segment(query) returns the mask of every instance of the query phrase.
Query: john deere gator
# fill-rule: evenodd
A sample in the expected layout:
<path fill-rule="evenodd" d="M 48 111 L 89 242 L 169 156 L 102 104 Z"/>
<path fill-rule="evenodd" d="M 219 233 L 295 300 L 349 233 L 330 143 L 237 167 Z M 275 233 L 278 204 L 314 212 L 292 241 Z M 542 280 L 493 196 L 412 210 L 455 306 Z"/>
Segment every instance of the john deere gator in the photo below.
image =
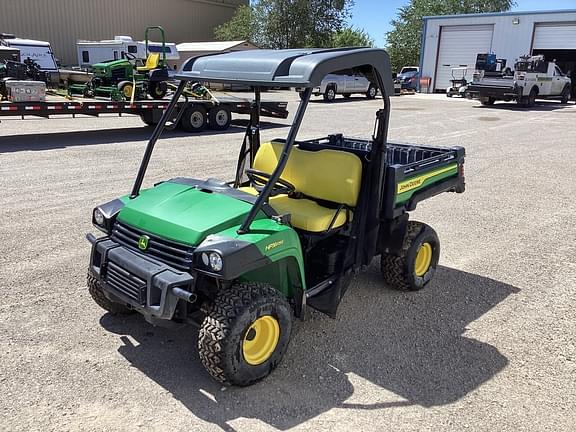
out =
<path fill-rule="evenodd" d="M 438 265 L 440 242 L 432 227 L 408 218 L 420 201 L 445 192 L 464 193 L 464 149 L 389 143 L 387 138 L 393 85 L 389 57 L 383 49 L 333 49 L 259 50 L 220 54 L 190 59 L 176 76 L 180 84 L 148 144 L 131 192 L 93 209 L 92 223 L 104 236 L 87 235 L 92 247 L 88 271 L 88 290 L 97 304 L 112 314 L 140 313 L 151 324 L 177 327 L 190 324 L 199 326 L 198 351 L 202 364 L 215 379 L 229 385 L 249 385 L 268 375 L 278 364 L 287 350 L 294 318 L 304 319 L 310 307 L 335 317 L 339 303 L 356 273 L 378 259 L 382 273 L 382 286 L 400 290 L 420 290 L 430 283 Z M 229 179 L 175 177 L 143 189 L 143 181 L 155 145 L 187 82 L 240 83 L 254 88 L 253 109 L 235 170 Z M 309 140 L 297 137 L 312 91 L 329 72 L 345 69 L 358 69 L 380 89 L 383 106 L 375 112 L 374 134 L 370 139 L 348 138 L 338 132 Z M 287 137 L 265 142 L 260 141 L 259 121 L 260 91 L 272 87 L 298 87 L 304 90 Z"/>

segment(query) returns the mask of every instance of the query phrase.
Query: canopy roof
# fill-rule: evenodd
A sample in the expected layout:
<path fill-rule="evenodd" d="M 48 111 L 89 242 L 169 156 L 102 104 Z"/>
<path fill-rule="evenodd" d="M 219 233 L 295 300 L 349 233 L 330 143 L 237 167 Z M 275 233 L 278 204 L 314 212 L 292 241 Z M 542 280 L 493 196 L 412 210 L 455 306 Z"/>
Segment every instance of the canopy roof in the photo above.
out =
<path fill-rule="evenodd" d="M 176 79 L 193 81 L 238 83 L 257 86 L 270 87 L 276 86 L 297 87 L 313 87 L 318 86 L 327 74 L 344 69 L 358 69 L 367 75 L 370 80 L 377 81 L 372 75 L 373 70 L 377 71 L 383 82 L 387 95 L 393 94 L 393 86 L 390 62 L 388 54 L 383 49 L 366 48 L 311 49 L 263 50 L 252 50 L 193 57 L 186 61 L 180 71 L 175 75 Z"/>

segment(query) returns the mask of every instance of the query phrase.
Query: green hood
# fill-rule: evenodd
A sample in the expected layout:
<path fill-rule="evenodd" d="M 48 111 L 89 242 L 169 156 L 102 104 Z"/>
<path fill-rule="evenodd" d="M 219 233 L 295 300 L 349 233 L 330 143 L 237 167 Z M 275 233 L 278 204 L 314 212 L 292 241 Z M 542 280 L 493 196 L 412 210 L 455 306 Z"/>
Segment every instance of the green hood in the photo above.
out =
<path fill-rule="evenodd" d="M 118 216 L 118 220 L 146 232 L 157 235 L 163 238 L 196 246 L 207 236 L 241 224 L 252 207 L 250 203 L 238 200 L 223 194 L 206 192 L 187 185 L 165 182 L 153 188 L 142 191 L 136 199 L 124 199 L 125 204 Z"/>

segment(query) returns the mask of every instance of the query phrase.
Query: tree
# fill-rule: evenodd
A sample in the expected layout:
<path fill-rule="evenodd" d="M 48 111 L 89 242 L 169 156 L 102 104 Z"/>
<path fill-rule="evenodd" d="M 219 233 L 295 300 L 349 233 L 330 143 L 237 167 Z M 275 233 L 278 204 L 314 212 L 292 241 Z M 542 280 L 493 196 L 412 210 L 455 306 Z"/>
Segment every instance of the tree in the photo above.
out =
<path fill-rule="evenodd" d="M 349 17 L 353 0 L 259 0 L 252 2 L 251 6 L 240 6 L 230 21 L 219 26 L 215 30 L 215 37 L 219 40 L 249 40 L 261 48 L 279 48 L 328 47 L 332 45 L 332 37 L 334 33 L 343 30 L 345 22 Z"/>
<path fill-rule="evenodd" d="M 363 47 L 374 47 L 374 41 L 366 31 L 362 29 L 357 29 L 349 27 L 342 30 L 335 32 L 332 37 L 332 47 L 346 47 L 350 46 Z"/>
<path fill-rule="evenodd" d="M 500 12 L 509 10 L 515 4 L 515 0 L 411 0 L 408 5 L 399 8 L 396 19 L 391 22 L 393 29 L 386 34 L 387 42 L 387 48 L 391 58 L 393 70 L 398 71 L 402 66 L 419 64 L 419 60 L 423 22 L 423 16 L 492 12 Z"/>

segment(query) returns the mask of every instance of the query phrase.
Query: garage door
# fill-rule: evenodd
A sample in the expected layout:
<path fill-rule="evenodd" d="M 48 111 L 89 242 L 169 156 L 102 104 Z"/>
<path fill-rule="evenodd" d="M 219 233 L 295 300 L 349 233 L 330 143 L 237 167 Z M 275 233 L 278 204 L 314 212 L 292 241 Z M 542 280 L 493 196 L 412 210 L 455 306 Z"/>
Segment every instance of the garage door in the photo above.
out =
<path fill-rule="evenodd" d="M 444 90 L 450 85 L 451 73 L 451 68 L 456 67 L 467 67 L 471 69 L 468 75 L 470 78 L 475 66 L 477 54 L 490 52 L 492 43 L 493 29 L 493 25 L 472 25 L 470 26 L 443 26 L 441 29 L 434 88 L 437 90 Z"/>
<path fill-rule="evenodd" d="M 537 24 L 535 28 L 534 35 L 533 50 L 545 50 L 576 49 L 576 23 L 553 23 L 549 24 Z"/>

